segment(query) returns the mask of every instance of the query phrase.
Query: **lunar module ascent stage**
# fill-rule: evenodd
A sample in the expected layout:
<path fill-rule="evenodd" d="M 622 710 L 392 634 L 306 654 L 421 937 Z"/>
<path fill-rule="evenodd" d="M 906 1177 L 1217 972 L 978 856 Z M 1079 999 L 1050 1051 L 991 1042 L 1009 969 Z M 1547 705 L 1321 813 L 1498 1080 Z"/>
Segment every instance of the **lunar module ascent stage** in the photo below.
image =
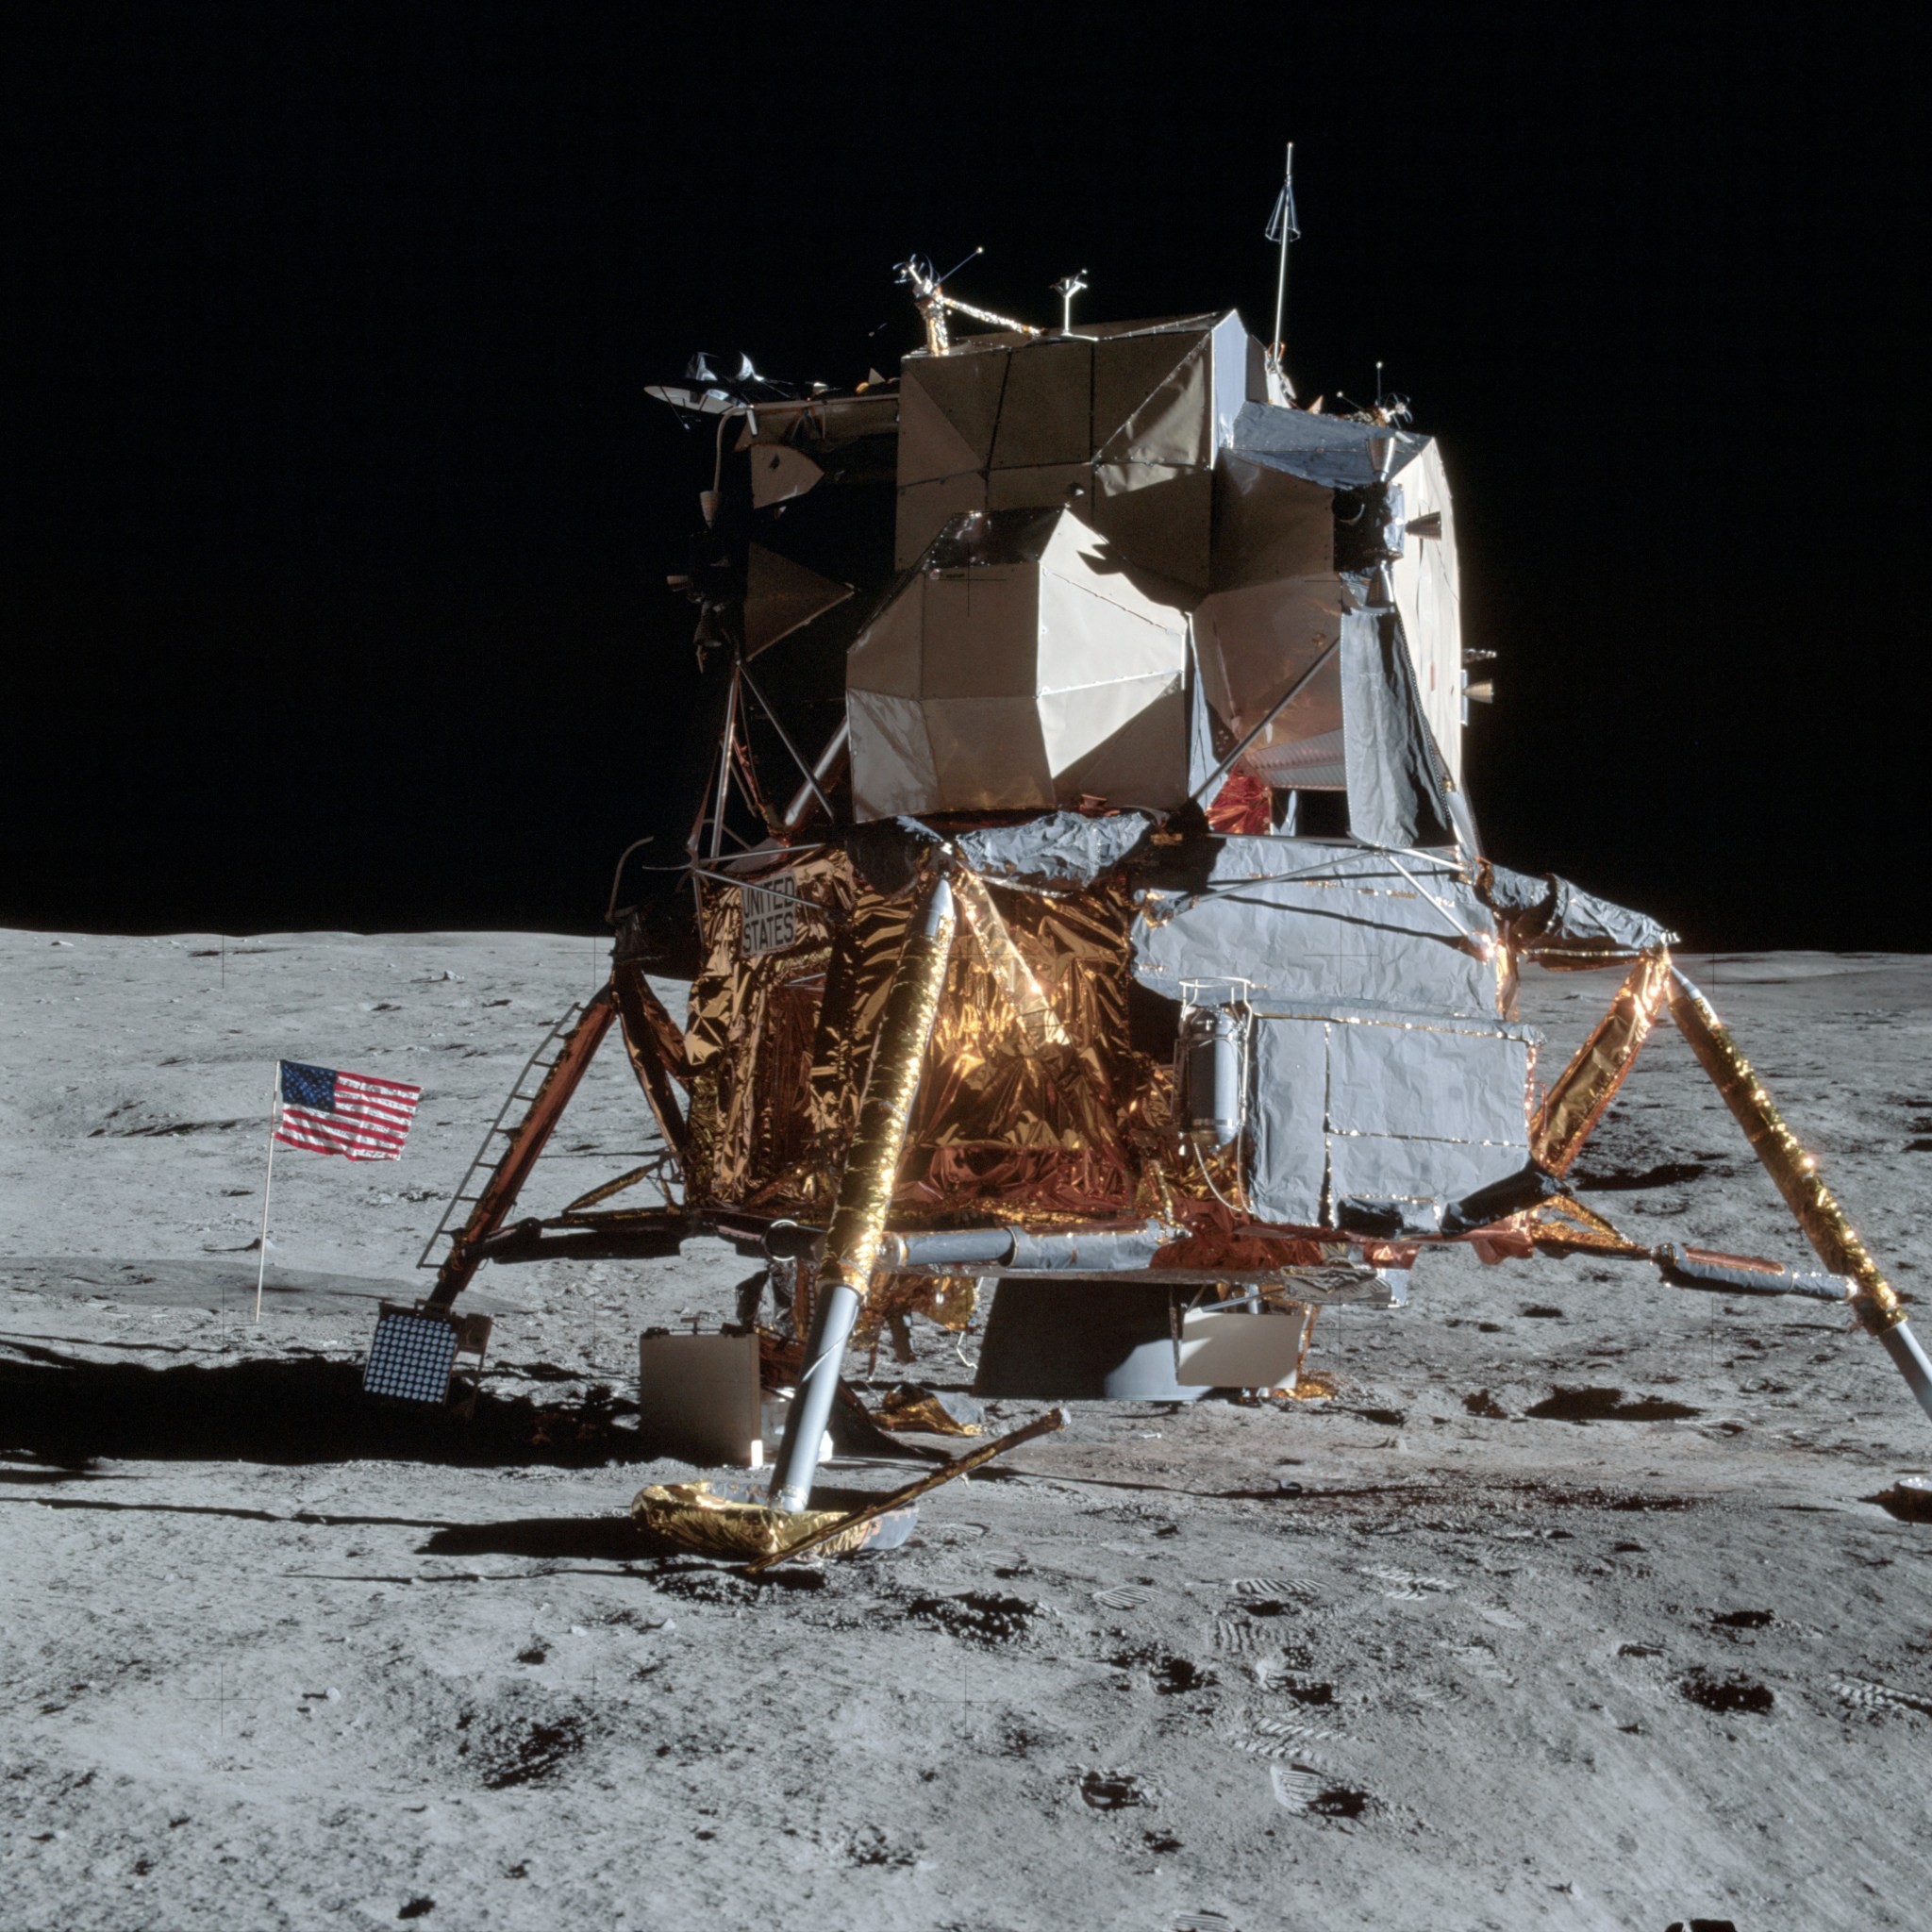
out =
<path fill-rule="evenodd" d="M 612 977 L 535 1056 L 425 1257 L 439 1276 L 415 1318 L 444 1322 L 484 1261 L 663 1256 L 698 1233 L 721 1234 L 766 1259 L 804 1338 L 772 1500 L 804 1508 L 848 1342 L 914 1310 L 959 1326 L 990 1280 L 1166 1291 L 1176 1350 L 1224 1318 L 1311 1323 L 1328 1302 L 1390 1303 L 1423 1247 L 1457 1241 L 1493 1262 L 1583 1251 L 1655 1264 L 1674 1286 L 1845 1300 L 1932 1410 L 1932 1374 L 1892 1291 L 1655 921 L 1488 857 L 1462 781 L 1461 737 L 1472 689 L 1459 630 L 1455 518 L 1440 449 L 1395 405 L 1342 413 L 1295 403 L 1277 360 L 1231 313 L 1041 330 L 972 309 L 908 263 L 928 339 L 891 380 L 800 392 L 699 358 L 683 384 L 653 391 L 697 432 L 707 478 L 687 591 L 716 704 L 716 748 L 683 865 L 647 874 L 619 863 Z M 1564 1176 L 1668 1008 L 1816 1248 L 1824 1271 L 1630 1241 L 1566 1191 Z M 584 1069 L 615 1024 L 666 1151 L 543 1221 L 510 1219 L 521 1188 Z M 1546 1071 L 1513 998 L 1524 967 L 1621 974 L 1607 1013 L 1568 1065 Z M 646 980 L 672 911 L 695 924 L 695 975 L 681 1026 Z M 657 878 L 655 899 L 620 910 L 625 879 Z"/>

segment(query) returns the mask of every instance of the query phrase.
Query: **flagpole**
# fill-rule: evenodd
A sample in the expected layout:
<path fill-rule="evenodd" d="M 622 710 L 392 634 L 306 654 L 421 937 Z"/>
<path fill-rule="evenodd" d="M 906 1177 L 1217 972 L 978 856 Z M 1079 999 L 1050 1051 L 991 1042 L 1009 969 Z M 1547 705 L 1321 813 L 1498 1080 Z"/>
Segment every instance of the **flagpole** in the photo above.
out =
<path fill-rule="evenodd" d="M 267 1241 L 276 1114 L 280 1092 L 280 1065 L 277 1061 L 272 1097 L 258 1259 L 258 1289 L 255 1315 L 255 1325 L 260 1324 L 265 1271 Z"/>

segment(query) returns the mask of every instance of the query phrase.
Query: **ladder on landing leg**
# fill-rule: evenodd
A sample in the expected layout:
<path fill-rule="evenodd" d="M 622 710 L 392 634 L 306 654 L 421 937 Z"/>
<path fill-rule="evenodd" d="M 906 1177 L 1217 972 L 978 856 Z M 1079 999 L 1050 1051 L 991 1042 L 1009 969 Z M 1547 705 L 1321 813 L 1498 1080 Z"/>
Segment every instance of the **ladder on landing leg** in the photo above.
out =
<path fill-rule="evenodd" d="M 425 1306 L 431 1310 L 448 1309 L 480 1265 L 470 1250 L 501 1226 L 556 1124 L 615 1017 L 616 1006 L 608 985 L 587 1003 L 571 1007 L 553 1025 L 519 1074 L 417 1262 L 419 1268 L 438 1267 L 437 1282 Z M 431 1258 L 441 1241 L 450 1243 L 439 1265 Z M 514 1125 L 508 1124 L 519 1105 L 525 1110 Z M 464 1208 L 468 1214 L 453 1227 Z"/>

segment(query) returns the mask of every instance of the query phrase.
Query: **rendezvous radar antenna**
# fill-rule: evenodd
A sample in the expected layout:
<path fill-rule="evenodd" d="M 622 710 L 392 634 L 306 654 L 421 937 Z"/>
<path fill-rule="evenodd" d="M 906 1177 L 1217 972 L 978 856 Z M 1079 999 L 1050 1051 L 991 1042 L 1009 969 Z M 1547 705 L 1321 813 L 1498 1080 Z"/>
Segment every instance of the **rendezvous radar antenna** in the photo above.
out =
<path fill-rule="evenodd" d="M 1292 185 L 1293 142 L 1287 143 L 1284 177 L 1265 231 L 1265 240 L 1279 246 L 1277 287 L 1274 329 L 1266 360 L 1271 373 L 1281 382 L 1290 400 L 1293 399 L 1293 389 L 1285 368 L 1285 346 L 1284 334 L 1286 281 L 1290 242 L 1299 238 Z"/>
<path fill-rule="evenodd" d="M 934 275 L 929 258 L 914 255 L 895 266 L 895 282 L 913 288 L 916 306 L 925 325 L 928 354 L 944 356 L 952 345 L 947 319 L 949 312 L 976 320 L 1002 331 L 1011 331 L 1035 339 L 1044 334 L 1040 328 L 967 303 L 946 293 L 943 285 L 965 265 L 985 252 L 983 246 L 974 248 L 943 275 Z"/>

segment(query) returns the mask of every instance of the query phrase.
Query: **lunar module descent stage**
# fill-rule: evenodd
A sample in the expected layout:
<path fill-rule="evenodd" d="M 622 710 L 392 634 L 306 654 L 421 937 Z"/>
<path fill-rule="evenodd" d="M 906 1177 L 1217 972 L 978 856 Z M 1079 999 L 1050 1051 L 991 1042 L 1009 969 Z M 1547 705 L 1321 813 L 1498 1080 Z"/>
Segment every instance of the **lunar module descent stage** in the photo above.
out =
<path fill-rule="evenodd" d="M 1653 1263 L 1677 1287 L 1846 1300 L 1932 1410 L 1932 1374 L 1888 1284 L 1655 921 L 1488 857 L 1461 777 L 1469 658 L 1459 637 L 1454 512 L 1440 450 L 1396 403 L 1342 411 L 1296 403 L 1278 360 L 1232 312 L 1041 330 L 971 308 L 907 263 L 927 338 L 893 378 L 803 392 L 700 357 L 682 384 L 652 391 L 698 433 L 707 475 L 687 591 L 716 705 L 716 753 L 676 874 L 618 866 L 611 980 L 539 1049 L 425 1257 L 439 1277 L 411 1318 L 462 1327 L 454 1304 L 484 1261 L 661 1257 L 701 1232 L 729 1237 L 789 1283 L 804 1344 L 771 1500 L 803 1510 L 854 1327 L 920 1309 L 955 1325 L 987 1280 L 1165 1290 L 1176 1322 L 1237 1310 L 1301 1320 L 1331 1302 L 1389 1303 L 1424 1246 L 1464 1242 L 1489 1262 L 1578 1251 Z M 1825 1270 L 1630 1241 L 1566 1190 L 1564 1177 L 1667 1008 L 1781 1190 Z M 509 1218 L 520 1190 L 591 1057 L 615 1024 L 667 1151 L 541 1221 Z M 1513 995 L 1524 966 L 1625 975 L 1584 1046 L 1546 1081 Z M 695 976 L 682 1026 L 651 991 L 670 909 L 695 927 Z M 625 879 L 656 876 L 657 896 L 620 910 Z"/>

